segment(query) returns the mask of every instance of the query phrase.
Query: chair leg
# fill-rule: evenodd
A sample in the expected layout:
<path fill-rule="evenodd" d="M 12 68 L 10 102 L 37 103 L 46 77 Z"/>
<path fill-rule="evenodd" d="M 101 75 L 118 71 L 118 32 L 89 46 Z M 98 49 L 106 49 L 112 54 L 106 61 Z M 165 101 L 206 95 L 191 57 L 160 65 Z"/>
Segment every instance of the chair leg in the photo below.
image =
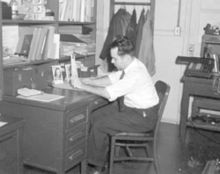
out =
<path fill-rule="evenodd" d="M 158 160 L 156 158 L 154 162 L 155 173 L 158 174 L 159 174 L 159 167 Z"/>
<path fill-rule="evenodd" d="M 113 174 L 113 170 L 114 156 L 115 146 L 114 148 L 115 142 L 114 138 L 111 138 L 110 154 L 109 165 L 109 174 Z"/>
<path fill-rule="evenodd" d="M 157 155 L 157 151 L 156 144 L 154 141 L 153 147 L 154 145 L 153 150 L 153 154 L 154 162 L 154 166 L 156 174 L 160 174 L 159 169 L 159 160 Z"/>

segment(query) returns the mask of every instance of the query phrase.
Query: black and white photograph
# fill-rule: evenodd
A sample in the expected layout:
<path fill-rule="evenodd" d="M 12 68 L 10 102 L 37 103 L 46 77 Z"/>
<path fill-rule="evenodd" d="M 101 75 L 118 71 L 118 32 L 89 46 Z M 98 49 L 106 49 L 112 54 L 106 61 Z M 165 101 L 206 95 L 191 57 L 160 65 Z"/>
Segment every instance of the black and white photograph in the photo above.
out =
<path fill-rule="evenodd" d="M 61 66 L 62 65 L 53 65 L 52 68 L 53 78 L 53 82 L 56 84 L 63 83 L 63 70 Z"/>
<path fill-rule="evenodd" d="M 220 174 L 220 18 L 220 0 L 1 0 L 0 5 L 0 138 L 0 174 Z"/>

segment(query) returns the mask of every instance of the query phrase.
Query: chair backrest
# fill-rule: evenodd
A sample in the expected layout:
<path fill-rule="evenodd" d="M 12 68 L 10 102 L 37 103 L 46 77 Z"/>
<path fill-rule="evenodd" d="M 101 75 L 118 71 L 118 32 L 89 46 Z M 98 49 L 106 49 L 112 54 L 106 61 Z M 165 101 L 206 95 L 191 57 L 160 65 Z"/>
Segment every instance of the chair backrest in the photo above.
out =
<path fill-rule="evenodd" d="M 159 100 L 157 114 L 157 118 L 154 131 L 154 134 L 157 134 L 159 127 L 160 122 L 162 118 L 163 113 L 166 105 L 170 90 L 170 86 L 166 83 L 162 81 L 158 80 L 155 84 L 155 87 L 159 97 Z"/>

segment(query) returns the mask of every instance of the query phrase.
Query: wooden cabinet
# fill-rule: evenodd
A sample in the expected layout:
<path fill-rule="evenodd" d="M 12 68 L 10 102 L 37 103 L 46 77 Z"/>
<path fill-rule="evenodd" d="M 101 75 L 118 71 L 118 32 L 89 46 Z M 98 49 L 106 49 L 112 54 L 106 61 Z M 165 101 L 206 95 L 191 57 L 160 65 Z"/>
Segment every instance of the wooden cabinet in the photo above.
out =
<path fill-rule="evenodd" d="M 0 19 L 0 56 L 0 100 L 4 94 L 4 88 L 8 88 L 4 84 L 4 77 L 4 73 L 3 49 L 3 39 L 4 37 L 2 33 L 4 27 L 13 26 L 17 26 L 19 31 L 18 32 L 19 37 L 22 33 L 24 28 L 32 28 L 33 30 L 37 27 L 55 27 L 55 33 L 63 34 L 67 28 L 67 31 L 73 34 L 74 31 L 68 31 L 75 27 L 81 29 L 82 34 L 89 31 L 92 36 L 91 38 L 95 40 L 96 16 L 96 0 L 84 0 L 82 1 L 78 0 L 77 2 L 84 4 L 84 6 L 89 8 L 91 16 L 86 16 L 86 9 L 84 9 L 84 14 L 81 10 L 81 14 L 84 16 L 76 19 L 71 18 L 71 19 L 62 18 L 60 13 L 62 9 L 60 0 L 46 0 L 45 8 L 53 13 L 54 13 L 54 20 L 45 17 L 39 20 L 31 19 L 26 20 L 20 19 L 2 19 L 2 13 L 4 9 L 2 9 L 2 3 L 0 3 L 0 12 L 1 10 Z M 56 63 L 56 61 L 50 59 L 36 60 L 38 57 L 37 55 L 35 60 L 27 63 L 23 63 L 19 62 L 19 65 L 15 63 L 14 67 L 29 66 L 29 65 L 34 66 L 40 66 L 46 62 L 50 61 Z M 86 60 L 83 61 L 92 65 L 94 64 L 95 60 L 95 53 L 89 56 L 80 56 L 79 56 L 81 61 L 82 57 Z M 67 0 L 62 1 L 63 2 L 73 3 L 73 1 Z M 44 2 L 43 1 L 34 1 L 37 2 Z M 21 2 L 27 2 L 26 0 Z M 65 12 L 69 10 L 63 10 Z M 35 38 L 32 38 L 32 42 L 33 40 Z M 91 9 L 90 7 L 91 4 Z M 61 48 L 56 48 L 59 49 Z"/>
<path fill-rule="evenodd" d="M 0 128 L 0 173 L 5 174 L 23 174 L 22 157 L 22 145 L 21 141 L 22 139 L 22 133 L 23 129 L 24 121 L 23 119 L 10 117 L 11 118 L 9 118 L 2 115 L 0 117 L 1 121 L 6 122 L 8 123 Z"/>
<path fill-rule="evenodd" d="M 45 90 L 48 93 L 52 93 L 66 96 L 65 98 L 48 103 L 34 101 L 21 99 L 11 96 L 4 96 L 3 100 L 0 104 L 0 108 L 1 112 L 10 116 L 16 116 L 24 119 L 26 123 L 24 127 L 23 146 L 24 150 L 23 157 L 25 166 L 29 166 L 43 170 L 53 172 L 60 174 L 64 174 L 67 170 L 71 170 L 75 166 L 81 165 L 81 173 L 85 174 L 86 168 L 87 140 L 88 118 L 90 111 L 103 104 L 103 99 L 91 94 L 85 92 L 79 91 L 65 90 L 53 88 Z"/>

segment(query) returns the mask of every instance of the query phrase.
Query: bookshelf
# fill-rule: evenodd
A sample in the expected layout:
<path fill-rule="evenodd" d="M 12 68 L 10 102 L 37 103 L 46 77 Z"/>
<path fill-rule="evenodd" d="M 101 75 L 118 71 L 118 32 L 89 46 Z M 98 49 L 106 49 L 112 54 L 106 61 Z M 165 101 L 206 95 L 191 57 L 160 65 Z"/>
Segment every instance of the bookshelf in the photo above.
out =
<path fill-rule="evenodd" d="M 52 18 L 47 18 L 47 15 L 41 19 L 40 15 L 33 16 L 28 12 L 20 18 L 16 19 L 3 19 L 4 10 L 0 2 L 0 11 L 2 12 L 0 15 L 0 58 L 0 100 L 4 94 L 4 89 L 6 85 L 4 77 L 4 72 L 9 69 L 14 70 L 31 67 L 37 72 L 41 69 L 41 66 L 49 65 L 59 63 L 63 60 L 68 61 L 68 55 L 67 58 L 62 58 L 66 56 L 61 54 L 60 50 L 61 48 L 61 43 L 59 42 L 59 46 L 46 49 L 51 50 L 59 50 L 57 55 L 41 55 L 45 53 L 46 41 L 47 41 L 50 29 L 47 30 L 43 36 L 41 31 L 34 33 L 37 27 L 40 30 L 45 30 L 45 28 L 54 28 L 54 33 L 59 35 L 62 34 L 75 34 L 72 32 L 81 32 L 81 34 L 90 34 L 94 42 L 96 37 L 95 35 L 96 23 L 96 6 L 97 0 L 78 0 L 77 2 L 80 8 L 78 14 L 74 13 L 79 17 L 75 18 L 73 13 L 69 14 L 65 14 L 65 13 L 73 11 L 73 1 L 67 0 L 47 0 L 45 5 L 44 5 L 47 10 L 45 13 L 49 10 L 53 16 Z M 16 60 L 13 64 L 13 61 L 8 64 L 7 59 L 5 59 L 4 50 L 4 42 L 6 37 L 3 33 L 5 27 L 13 27 L 18 28 L 18 39 L 17 44 L 19 44 L 19 40 L 22 44 L 25 44 L 21 40 L 23 34 L 26 39 L 28 39 L 27 34 L 24 34 L 25 30 L 21 29 L 31 29 L 31 33 L 29 33 L 29 37 L 30 43 L 28 48 L 29 54 L 24 57 L 29 59 L 26 61 L 17 63 Z M 80 59 L 85 58 L 94 59 L 94 60 L 90 60 L 86 63 L 91 62 L 93 65 L 95 61 L 95 53 L 92 55 L 90 54 L 86 55 L 78 56 Z M 37 37 L 39 42 L 36 41 L 36 46 L 32 46 L 33 42 Z M 31 60 L 29 60 L 30 52 L 32 53 Z M 61 16 L 65 16 L 66 18 L 61 18 Z M 16 52 L 19 46 L 16 46 Z M 58 60 L 53 58 L 57 56 Z M 66 2 L 66 7 L 63 7 Z M 35 51 L 32 52 L 32 47 Z M 56 54 L 52 51 L 51 54 Z M 37 2 L 44 2 L 42 0 Z M 34 7 L 38 5 L 33 4 Z M 59 37 L 56 39 L 59 41 Z M 61 10 L 63 11 L 61 15 Z M 65 10 L 60 9 L 64 8 Z M 32 9 L 32 7 L 29 8 Z"/>

